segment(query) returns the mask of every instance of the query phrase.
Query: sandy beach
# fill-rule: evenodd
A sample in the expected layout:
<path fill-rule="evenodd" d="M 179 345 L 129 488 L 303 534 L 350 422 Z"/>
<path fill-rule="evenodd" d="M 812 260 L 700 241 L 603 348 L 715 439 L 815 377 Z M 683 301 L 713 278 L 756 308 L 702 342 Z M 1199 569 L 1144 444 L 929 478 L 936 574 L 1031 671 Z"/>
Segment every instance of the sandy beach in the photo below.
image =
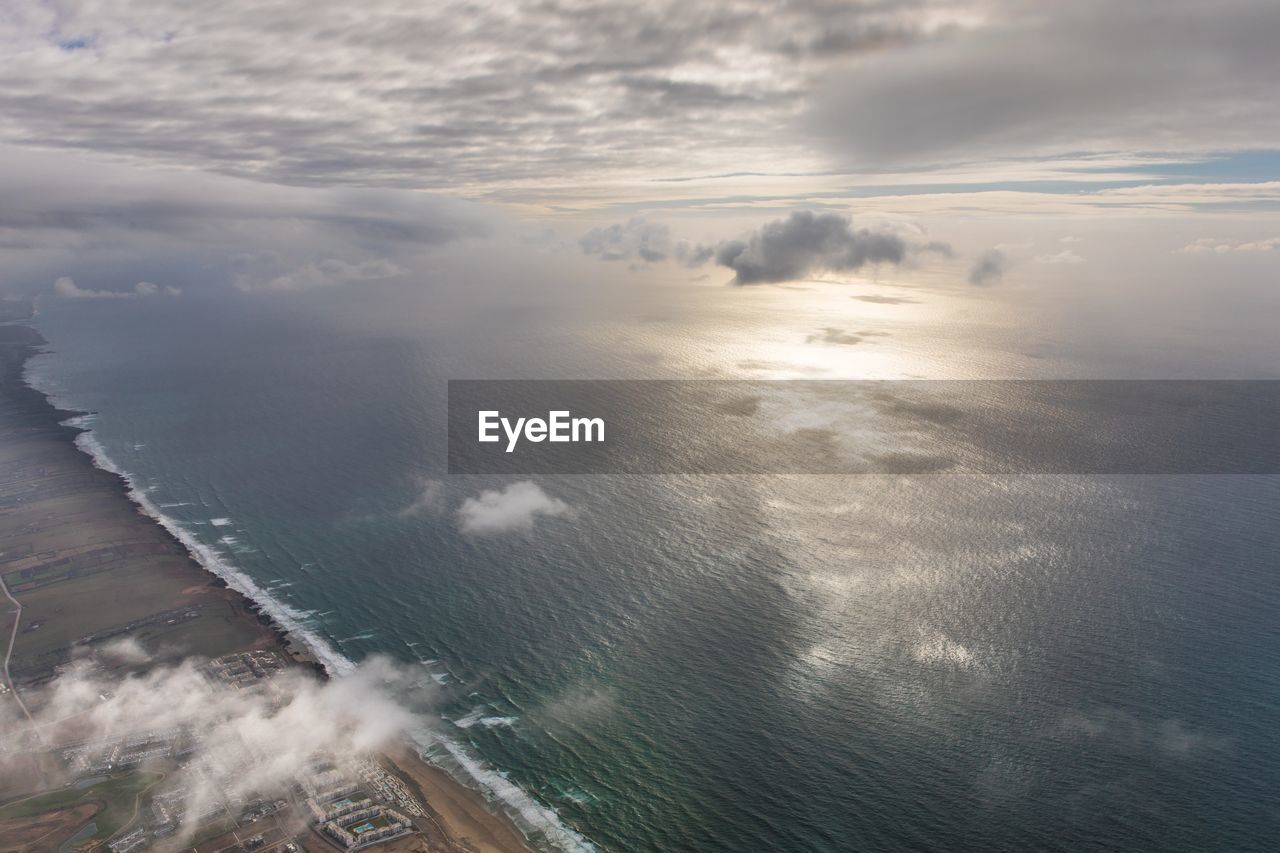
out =
<path fill-rule="evenodd" d="M 3 659 L 9 672 L 0 699 L 17 718 L 24 693 L 51 679 L 77 648 L 127 636 L 141 640 L 162 664 L 186 656 L 208 658 L 248 649 L 273 650 L 326 678 L 323 668 L 252 602 L 206 570 L 163 527 L 138 510 L 120 476 L 101 470 L 73 443 L 80 430 L 62 423 L 79 413 L 61 411 L 23 381 L 23 365 L 45 342 L 30 325 L 0 325 L 0 575 L 14 604 L 4 600 Z M 514 825 L 489 810 L 482 796 L 422 761 L 407 746 L 380 757 L 387 769 L 398 774 L 425 802 L 429 816 L 415 820 L 425 839 L 397 844 L 397 848 L 473 851 L 521 851 L 529 849 Z M 42 789 L 49 781 L 33 761 L 23 778 L 8 778 L 0 788 L 0 801 L 8 802 Z M 51 815 L 34 817 L 42 829 L 42 844 L 61 832 L 68 837 L 80 822 Z"/>

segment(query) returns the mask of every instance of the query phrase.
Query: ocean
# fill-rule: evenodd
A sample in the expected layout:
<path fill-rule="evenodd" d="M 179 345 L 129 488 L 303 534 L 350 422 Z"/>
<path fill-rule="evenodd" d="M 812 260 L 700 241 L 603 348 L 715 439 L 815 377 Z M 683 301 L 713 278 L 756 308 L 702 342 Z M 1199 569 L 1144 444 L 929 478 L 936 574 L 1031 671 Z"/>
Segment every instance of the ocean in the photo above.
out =
<path fill-rule="evenodd" d="M 440 686 L 421 738 L 433 760 L 482 789 L 546 848 L 614 850 L 1268 850 L 1280 840 L 1280 478 L 1269 476 L 930 475 L 926 476 L 541 476 L 532 479 L 573 511 L 540 521 L 532 532 L 480 538 L 458 530 L 459 502 L 513 479 L 445 474 L 445 380 L 464 378 L 843 375 L 952 376 L 961 351 L 967 375 L 1019 376 L 1047 369 L 1010 339 L 977 324 L 894 324 L 888 308 L 866 319 L 866 346 L 821 347 L 803 336 L 822 323 L 822 305 L 780 314 L 769 300 L 786 296 L 750 296 L 727 317 L 709 310 L 620 320 L 610 328 L 558 325 L 516 306 L 476 323 L 415 312 L 415 322 L 379 322 L 377 308 L 340 295 L 305 306 L 288 298 L 105 300 L 43 305 L 36 324 L 51 346 L 29 364 L 29 380 L 64 408 L 88 411 L 83 447 L 129 477 L 141 501 L 207 563 L 308 639 L 332 670 L 379 652 L 414 666 Z"/>

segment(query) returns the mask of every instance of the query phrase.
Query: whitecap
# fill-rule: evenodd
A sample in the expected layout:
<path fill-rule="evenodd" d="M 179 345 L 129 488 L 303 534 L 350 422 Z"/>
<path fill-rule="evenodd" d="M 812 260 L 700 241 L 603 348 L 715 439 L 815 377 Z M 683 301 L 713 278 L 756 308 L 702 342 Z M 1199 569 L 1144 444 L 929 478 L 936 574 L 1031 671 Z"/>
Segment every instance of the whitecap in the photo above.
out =
<path fill-rule="evenodd" d="M 270 595 L 245 572 L 232 564 L 214 548 L 201 542 L 183 525 L 160 511 L 160 507 L 137 485 L 134 477 L 116 465 L 92 432 L 83 432 L 76 437 L 76 445 L 89 456 L 97 467 L 121 477 L 127 487 L 127 494 L 139 507 L 178 540 L 199 564 L 255 603 L 293 639 L 303 646 L 333 677 L 349 675 L 357 666 L 307 626 L 318 614 L 290 606 Z M 539 834 L 557 849 L 579 853 L 591 853 L 596 849 L 589 841 L 562 822 L 558 813 L 509 780 L 502 772 L 473 757 L 458 743 L 430 729 L 420 727 L 410 733 L 423 760 L 441 766 L 427 751 L 434 745 L 441 746 L 456 767 L 458 773 L 450 773 L 461 783 L 475 787 L 490 801 L 500 803 L 506 813 L 525 834 Z M 439 684 L 445 684 L 449 676 L 444 673 L 431 673 Z M 86 424 L 93 415 L 69 419 Z"/>

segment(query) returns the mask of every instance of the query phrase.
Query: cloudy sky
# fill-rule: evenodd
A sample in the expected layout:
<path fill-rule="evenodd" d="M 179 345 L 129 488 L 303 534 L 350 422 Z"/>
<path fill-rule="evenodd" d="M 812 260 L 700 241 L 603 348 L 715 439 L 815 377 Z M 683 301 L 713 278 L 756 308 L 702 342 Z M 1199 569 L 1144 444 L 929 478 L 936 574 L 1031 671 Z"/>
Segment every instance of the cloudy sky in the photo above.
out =
<path fill-rule="evenodd" d="M 0 289 L 61 299 L 162 298 L 219 288 L 249 293 L 404 286 L 470 269 L 467 252 L 545 276 L 744 286 L 858 278 L 998 291 L 1067 280 L 1143 289 L 1171 276 L 1260 281 L 1274 277 L 1280 237 L 1280 113 L 1273 101 L 1280 84 L 1280 5 L 1264 0 L 1039 3 L 1028 0 L 866 0 L 582 2 L 237 2 L 197 4 L 145 0 L 5 2 L 0 10 Z"/>

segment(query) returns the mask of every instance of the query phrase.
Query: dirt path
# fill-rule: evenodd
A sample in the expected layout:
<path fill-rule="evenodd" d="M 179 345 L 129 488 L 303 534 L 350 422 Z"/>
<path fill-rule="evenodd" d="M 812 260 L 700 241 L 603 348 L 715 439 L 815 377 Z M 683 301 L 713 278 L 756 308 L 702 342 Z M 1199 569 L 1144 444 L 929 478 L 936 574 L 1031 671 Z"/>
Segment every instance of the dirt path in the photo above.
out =
<path fill-rule="evenodd" d="M 43 740 L 32 717 L 9 673 L 10 658 L 15 645 L 21 619 L 22 605 L 11 594 L 1 575 L 0 578 L 0 589 L 15 608 L 12 628 L 2 667 L 4 680 L 18 705 L 31 724 L 32 730 L 38 740 L 43 744 Z"/>

